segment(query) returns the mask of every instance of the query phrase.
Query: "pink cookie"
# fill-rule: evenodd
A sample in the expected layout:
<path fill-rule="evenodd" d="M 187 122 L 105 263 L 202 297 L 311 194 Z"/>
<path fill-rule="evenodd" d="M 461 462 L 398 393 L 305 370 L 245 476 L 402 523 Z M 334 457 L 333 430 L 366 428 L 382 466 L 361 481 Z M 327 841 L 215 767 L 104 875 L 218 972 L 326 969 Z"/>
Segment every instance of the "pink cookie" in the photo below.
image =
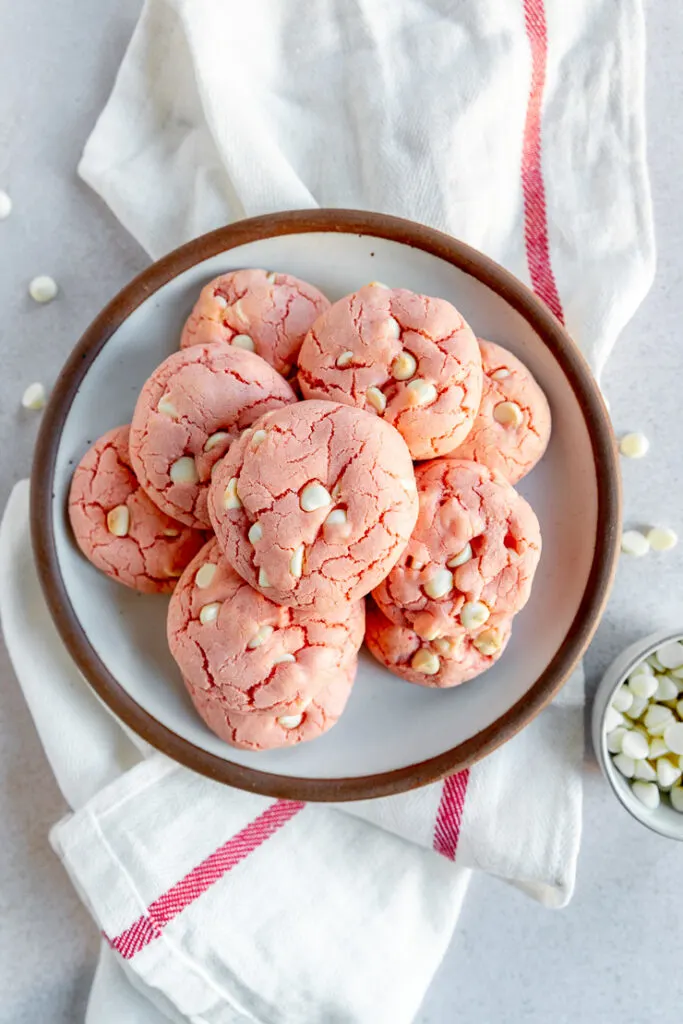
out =
<path fill-rule="evenodd" d="M 420 508 L 417 524 L 409 543 L 394 569 L 372 594 L 385 616 L 400 625 L 408 626 L 425 640 L 452 634 L 455 622 L 473 635 L 487 623 L 492 626 L 518 612 L 528 599 L 541 550 L 539 522 L 529 505 L 500 474 L 474 462 L 448 458 L 423 464 L 416 471 Z"/>
<path fill-rule="evenodd" d="M 479 340 L 484 376 L 482 400 L 473 428 L 459 448 L 450 454 L 454 457 L 476 461 L 500 472 L 513 484 L 533 469 L 545 452 L 551 434 L 551 415 L 546 397 L 525 365 L 504 348 L 493 343 Z"/>
<path fill-rule="evenodd" d="M 254 711 L 236 712 L 227 709 L 212 691 L 194 689 L 186 682 L 188 691 L 197 711 L 209 728 L 227 743 L 239 749 L 262 750 L 294 745 L 314 739 L 328 731 L 336 724 L 346 705 L 352 688 L 357 666 L 357 655 L 353 656 L 347 666 L 341 667 L 332 682 L 314 696 L 305 709 L 295 714 L 283 715 Z"/>
<path fill-rule="evenodd" d="M 337 302 L 313 324 L 302 346 L 299 358 L 299 381 L 304 398 L 328 399 L 371 411 L 397 428 L 408 444 L 413 459 L 429 459 L 450 452 L 464 441 L 474 422 L 483 390 L 481 360 L 476 338 L 458 311 L 445 300 L 370 284 Z"/>
<path fill-rule="evenodd" d="M 237 271 L 220 276 L 205 286 L 182 332 L 181 348 L 203 343 L 221 341 L 255 352 L 268 362 L 280 373 L 287 377 L 295 367 L 297 356 L 305 335 L 316 318 L 330 307 L 329 300 L 313 286 L 293 276 L 254 269 Z"/>
<path fill-rule="evenodd" d="M 214 538 L 202 550 L 183 573 L 170 603 L 167 627 L 170 650 L 189 686 L 217 702 L 226 710 L 242 712 L 265 711 L 280 715 L 299 714 L 321 690 L 335 682 L 342 670 L 344 675 L 362 643 L 365 619 L 363 602 L 345 603 L 324 618 L 318 612 L 293 609 L 274 604 L 245 583 L 222 556 L 217 542 Z"/>
<path fill-rule="evenodd" d="M 148 593 L 172 591 L 181 573 L 205 542 L 205 535 L 176 521 L 157 508 L 141 488 L 132 470 L 128 446 L 129 426 L 122 426 L 109 431 L 90 448 L 75 470 L 69 496 L 69 516 L 77 543 L 87 558 L 105 574 L 134 589 Z"/>
<path fill-rule="evenodd" d="M 182 522 L 198 528 L 208 527 L 207 493 L 213 467 L 245 428 L 266 412 L 297 401 L 291 387 L 269 364 L 253 353 L 218 343 L 193 347 L 168 357 L 145 383 L 136 405 L 130 435 L 131 462 L 141 485 L 159 507 Z"/>
<path fill-rule="evenodd" d="M 511 631 L 511 618 L 501 619 L 494 628 L 487 625 L 474 637 L 456 626 L 451 634 L 442 636 L 429 642 L 422 639 L 411 629 L 391 622 L 370 602 L 367 611 L 366 644 L 376 659 L 392 672 L 409 682 L 429 687 L 445 688 L 455 686 L 474 678 L 487 670 L 498 660 L 508 643 Z"/>
<path fill-rule="evenodd" d="M 379 583 L 400 557 L 415 524 L 418 506 L 413 467 L 405 442 L 394 428 L 365 412 L 335 403 L 310 401 L 266 415 L 236 443 L 215 471 L 209 498 L 209 513 L 218 539 L 232 565 L 246 581 L 277 603 L 326 611 L 360 599 Z"/>

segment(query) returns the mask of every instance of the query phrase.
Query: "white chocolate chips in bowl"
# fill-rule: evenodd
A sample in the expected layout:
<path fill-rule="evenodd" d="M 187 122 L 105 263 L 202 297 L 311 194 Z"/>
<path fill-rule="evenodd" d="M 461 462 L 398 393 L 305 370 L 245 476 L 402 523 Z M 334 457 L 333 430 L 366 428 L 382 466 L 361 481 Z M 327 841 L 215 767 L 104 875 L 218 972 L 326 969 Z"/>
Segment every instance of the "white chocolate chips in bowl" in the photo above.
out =
<path fill-rule="evenodd" d="M 620 801 L 632 815 L 655 831 L 665 836 L 683 841 L 683 633 L 658 633 L 633 644 L 608 669 L 597 690 L 592 715 L 593 744 L 603 771 Z"/>

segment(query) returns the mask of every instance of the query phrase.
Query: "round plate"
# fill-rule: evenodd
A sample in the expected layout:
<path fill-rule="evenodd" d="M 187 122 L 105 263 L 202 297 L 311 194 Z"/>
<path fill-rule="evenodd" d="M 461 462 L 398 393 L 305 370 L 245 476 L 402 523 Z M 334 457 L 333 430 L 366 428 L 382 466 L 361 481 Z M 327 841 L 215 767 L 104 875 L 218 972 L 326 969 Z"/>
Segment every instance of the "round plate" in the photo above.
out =
<path fill-rule="evenodd" d="M 590 640 L 606 600 L 616 564 L 620 531 L 620 497 L 616 450 L 608 416 L 588 367 L 566 332 L 538 299 L 507 272 L 466 245 L 431 229 L 388 216 L 351 211 L 323 210 L 274 214 L 241 222 L 196 239 L 148 268 L 105 308 L 74 349 L 59 379 L 43 421 L 36 452 L 32 480 L 32 535 L 38 567 L 47 600 L 62 638 L 88 681 L 111 709 L 147 741 L 190 768 L 237 787 L 290 799 L 340 801 L 392 794 L 434 781 L 488 754 L 535 717 L 565 681 Z M 553 416 L 553 436 L 544 460 L 518 487 L 532 503 L 541 523 L 544 548 L 531 600 L 515 621 L 512 640 L 501 661 L 484 676 L 449 691 L 435 691 L 408 684 L 390 674 L 364 652 L 348 709 L 328 735 L 295 748 L 257 753 L 233 750 L 216 738 L 195 714 L 165 643 L 166 599 L 139 595 L 100 575 L 78 552 L 68 524 L 66 502 L 72 471 L 88 447 L 110 427 L 129 422 L 142 382 L 178 346 L 180 330 L 202 285 L 219 274 L 242 266 L 282 270 L 311 281 L 333 300 L 372 280 L 446 298 L 457 306 L 479 335 L 507 346 L 529 366 L 548 396 Z"/>

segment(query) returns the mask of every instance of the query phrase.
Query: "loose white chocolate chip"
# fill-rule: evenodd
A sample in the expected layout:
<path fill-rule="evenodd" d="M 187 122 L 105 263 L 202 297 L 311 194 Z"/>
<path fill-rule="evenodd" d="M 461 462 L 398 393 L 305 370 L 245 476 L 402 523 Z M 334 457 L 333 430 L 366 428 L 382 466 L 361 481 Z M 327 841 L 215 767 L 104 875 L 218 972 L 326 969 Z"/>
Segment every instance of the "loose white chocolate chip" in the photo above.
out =
<path fill-rule="evenodd" d="M 664 645 L 657 650 L 656 655 L 659 662 L 664 669 L 676 670 L 683 666 L 683 644 L 677 641 L 673 641 Z"/>
<path fill-rule="evenodd" d="M 650 761 L 642 759 L 635 762 L 634 773 L 634 778 L 638 780 L 649 782 L 654 782 L 657 777 L 656 771 L 649 762 Z"/>
<path fill-rule="evenodd" d="M 225 442 L 230 440 L 230 436 L 227 432 L 219 431 L 209 436 L 203 447 L 204 452 L 209 452 L 215 447 Z"/>
<path fill-rule="evenodd" d="M 385 411 L 387 402 L 386 398 L 382 391 L 375 386 L 371 386 L 366 391 L 366 400 L 377 412 L 381 414 Z"/>
<path fill-rule="evenodd" d="M 225 510 L 237 509 L 242 507 L 242 503 L 237 493 L 237 485 L 238 481 L 236 477 L 232 477 L 229 481 L 225 489 L 223 496 L 223 506 Z"/>
<path fill-rule="evenodd" d="M 407 351 L 403 351 L 394 359 L 391 365 L 391 372 L 394 379 L 401 381 L 408 380 L 415 374 L 417 367 L 417 362 L 414 356 Z"/>
<path fill-rule="evenodd" d="M 623 738 L 621 752 L 627 756 L 637 760 L 648 758 L 649 748 L 648 740 L 641 732 L 633 730 L 634 731 L 627 731 Z"/>
<path fill-rule="evenodd" d="M 614 708 L 620 712 L 624 713 L 629 710 L 633 702 L 634 694 L 627 686 L 623 685 L 615 693 L 611 703 Z"/>
<path fill-rule="evenodd" d="M 660 736 L 656 736 L 650 739 L 649 747 L 648 758 L 655 761 L 660 758 L 669 754 L 670 752 L 664 738 Z"/>
<path fill-rule="evenodd" d="M 668 726 L 674 723 L 674 716 L 672 710 L 661 705 L 652 704 L 648 709 L 644 717 L 644 724 L 648 732 L 652 736 L 663 736 Z"/>
<path fill-rule="evenodd" d="M 661 789 L 666 789 L 672 786 L 682 775 L 681 768 L 666 757 L 660 757 L 656 763 L 657 781 Z"/>
<path fill-rule="evenodd" d="M 446 563 L 449 568 L 456 568 L 468 562 L 473 556 L 472 548 L 470 543 L 467 543 L 463 549 L 457 554 L 450 558 Z"/>
<path fill-rule="evenodd" d="M 500 424 L 507 427 L 518 427 L 522 425 L 524 420 L 523 414 L 521 408 L 515 402 L 506 401 L 497 404 L 493 410 L 493 418 Z"/>
<path fill-rule="evenodd" d="M 10 214 L 12 210 L 12 201 L 9 195 L 4 190 L 0 190 L 0 220 L 6 219 Z"/>
<path fill-rule="evenodd" d="M 195 584 L 200 589 L 204 589 L 210 586 L 219 567 L 214 563 L 207 562 L 199 568 L 195 576 Z"/>
<path fill-rule="evenodd" d="M 613 757 L 613 763 L 619 772 L 627 778 L 633 778 L 635 771 L 635 764 L 633 759 L 622 753 L 620 753 Z"/>
<path fill-rule="evenodd" d="M 172 482 L 178 484 L 196 484 L 199 479 L 198 473 L 194 458 L 187 456 L 183 456 L 171 465 L 169 474 Z"/>
<path fill-rule="evenodd" d="M 676 722 L 669 725 L 665 730 L 663 736 L 664 741 L 672 752 L 678 755 L 683 755 L 683 722 Z"/>
<path fill-rule="evenodd" d="M 353 351 L 347 350 L 340 354 L 337 358 L 336 363 L 337 368 L 347 368 L 353 363 L 354 355 Z"/>
<path fill-rule="evenodd" d="M 502 643 L 499 633 L 495 630 L 491 629 L 483 632 L 473 641 L 473 645 L 485 656 L 493 656 L 501 649 Z"/>
<path fill-rule="evenodd" d="M 657 680 L 657 689 L 654 695 L 656 701 L 665 703 L 671 701 L 676 701 L 679 690 L 676 681 L 665 675 L 660 675 L 655 677 Z"/>
<path fill-rule="evenodd" d="M 647 539 L 653 551 L 663 552 L 670 550 L 676 546 L 678 542 L 678 537 L 673 529 L 661 527 L 654 527 L 647 532 Z"/>
<path fill-rule="evenodd" d="M 343 509 L 335 509 L 326 516 L 325 525 L 333 526 L 338 525 L 342 525 L 347 523 L 347 512 Z"/>
<path fill-rule="evenodd" d="M 679 813 L 683 813 L 683 786 L 677 785 L 672 788 L 669 795 L 672 807 Z"/>
<path fill-rule="evenodd" d="M 274 659 L 273 663 L 274 665 L 286 663 L 291 663 L 297 661 L 294 655 L 290 653 L 283 653 Z"/>
<path fill-rule="evenodd" d="M 173 403 L 168 395 L 164 395 L 159 401 L 157 407 L 158 412 L 171 418 L 175 418 L 179 415 L 176 407 Z"/>
<path fill-rule="evenodd" d="M 303 562 L 305 547 L 302 543 L 293 553 L 290 558 L 289 565 L 290 572 L 294 577 L 299 578 L 302 576 L 303 570 Z"/>
<path fill-rule="evenodd" d="M 213 602 L 203 606 L 200 610 L 199 617 L 201 624 L 207 624 L 213 622 L 217 619 L 221 605 L 220 602 Z"/>
<path fill-rule="evenodd" d="M 254 433 L 251 439 L 251 447 L 255 449 L 266 439 L 267 433 L 264 429 L 257 429 Z"/>
<path fill-rule="evenodd" d="M 649 542 L 645 536 L 638 530 L 627 530 L 622 533 L 621 544 L 621 549 L 623 553 L 637 557 L 641 557 L 647 554 L 650 548 Z"/>
<path fill-rule="evenodd" d="M 629 731 L 625 728 L 620 726 L 606 734 L 606 743 L 608 751 L 613 754 L 617 754 L 622 752 L 622 742 L 624 737 Z"/>
<path fill-rule="evenodd" d="M 270 582 L 266 573 L 264 569 L 260 567 L 258 577 L 258 585 L 263 588 L 270 588 L 271 586 Z"/>
<path fill-rule="evenodd" d="M 650 665 L 654 671 L 659 672 L 665 671 L 665 667 L 659 660 L 657 653 L 654 653 L 646 658 L 646 663 Z"/>
<path fill-rule="evenodd" d="M 649 449 L 649 442 L 646 436 L 639 432 L 633 432 L 624 436 L 621 440 L 619 445 L 621 454 L 629 458 L 637 459 L 645 456 Z"/>
<path fill-rule="evenodd" d="M 32 299 L 39 303 L 46 303 L 54 299 L 58 293 L 58 287 L 55 281 L 50 277 L 45 275 L 41 275 L 34 278 L 29 285 L 29 293 Z"/>
<path fill-rule="evenodd" d="M 654 810 L 659 806 L 660 800 L 659 790 L 656 784 L 652 782 L 635 781 L 632 785 L 632 790 L 635 796 L 650 810 Z"/>
<path fill-rule="evenodd" d="M 236 334 L 231 341 L 232 346 L 241 349 L 253 352 L 255 351 L 255 346 L 251 336 L 244 334 Z"/>
<path fill-rule="evenodd" d="M 270 625 L 262 625 L 248 642 L 246 647 L 249 649 L 254 649 L 259 647 L 270 638 L 274 631 L 274 627 Z"/>
<path fill-rule="evenodd" d="M 435 654 L 424 648 L 417 651 L 413 656 L 411 660 L 411 667 L 416 671 L 426 675 L 433 675 L 437 674 L 440 668 L 440 660 Z"/>
<path fill-rule="evenodd" d="M 248 539 L 253 546 L 263 538 L 263 530 L 259 522 L 257 520 L 250 528 L 248 532 Z"/>
<path fill-rule="evenodd" d="M 46 392 L 42 383 L 38 382 L 34 382 L 26 388 L 22 396 L 21 403 L 24 408 L 34 411 L 38 411 L 45 407 L 46 399 Z"/>
<path fill-rule="evenodd" d="M 130 514 L 126 505 L 119 505 L 109 511 L 107 515 L 107 527 L 109 532 L 115 536 L 120 537 L 124 537 L 128 534 L 130 523 Z"/>
<path fill-rule="evenodd" d="M 474 629 L 484 624 L 488 619 L 490 615 L 490 609 L 482 602 L 476 601 L 464 603 L 460 613 L 460 621 L 466 629 Z"/>
<path fill-rule="evenodd" d="M 611 705 L 605 710 L 604 723 L 604 728 L 607 733 L 611 732 L 620 726 L 625 727 L 625 720 L 623 715 L 612 706 Z"/>
<path fill-rule="evenodd" d="M 453 574 L 447 569 L 439 569 L 422 588 L 429 598 L 437 600 L 447 595 L 453 588 Z"/>
<path fill-rule="evenodd" d="M 303 714 L 283 716 L 277 718 L 277 722 L 284 728 L 290 730 L 298 727 L 301 723 L 303 719 Z"/>
<path fill-rule="evenodd" d="M 491 379 L 498 381 L 505 379 L 510 376 L 510 370 L 504 367 L 494 370 L 490 375 Z"/>
<path fill-rule="evenodd" d="M 328 491 L 320 484 L 315 482 L 311 482 L 304 487 L 300 497 L 300 507 L 306 512 L 312 512 L 328 506 L 332 503 L 332 499 Z"/>
<path fill-rule="evenodd" d="M 436 400 L 438 395 L 436 387 L 431 383 L 421 378 L 417 378 L 409 382 L 407 389 L 413 397 L 415 404 L 421 406 L 430 404 Z"/>
<path fill-rule="evenodd" d="M 638 673 L 629 677 L 629 689 L 633 695 L 649 700 L 656 692 L 658 685 L 657 678 L 653 675 L 647 675 L 643 673 Z"/>

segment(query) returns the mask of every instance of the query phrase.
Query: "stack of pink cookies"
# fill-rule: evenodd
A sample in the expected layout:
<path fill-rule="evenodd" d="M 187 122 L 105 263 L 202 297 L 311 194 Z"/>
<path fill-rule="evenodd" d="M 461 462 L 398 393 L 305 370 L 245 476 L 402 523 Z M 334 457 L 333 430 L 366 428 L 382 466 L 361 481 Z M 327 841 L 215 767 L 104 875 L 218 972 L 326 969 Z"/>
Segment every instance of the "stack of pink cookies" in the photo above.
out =
<path fill-rule="evenodd" d="M 331 305 L 316 288 L 289 275 L 247 269 L 224 275 L 205 286 L 181 334 L 181 349 L 159 366 L 142 388 L 130 426 L 118 427 L 96 442 L 75 471 L 70 498 L 71 523 L 80 548 L 99 569 L 128 586 L 147 592 L 171 592 L 167 639 L 195 707 L 210 728 L 230 744 L 251 750 L 290 745 L 323 734 L 337 721 L 351 692 L 363 636 L 376 659 L 407 681 L 437 688 L 457 685 L 485 671 L 504 651 L 515 615 L 527 602 L 541 549 L 539 525 L 531 508 L 512 486 L 540 460 L 550 436 L 550 415 L 546 399 L 524 365 L 502 347 L 478 340 L 457 310 L 447 301 L 373 283 Z"/>

